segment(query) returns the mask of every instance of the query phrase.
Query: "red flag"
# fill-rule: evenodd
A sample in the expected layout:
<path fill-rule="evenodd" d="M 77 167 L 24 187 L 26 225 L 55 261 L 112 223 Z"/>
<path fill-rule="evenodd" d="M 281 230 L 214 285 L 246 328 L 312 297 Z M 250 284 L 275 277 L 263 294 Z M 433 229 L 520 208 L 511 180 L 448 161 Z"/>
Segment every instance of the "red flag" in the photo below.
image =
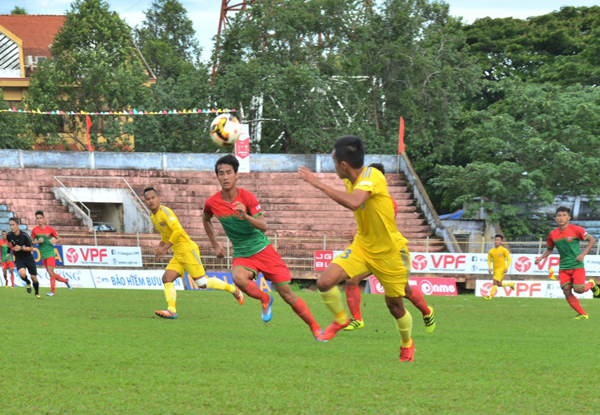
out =
<path fill-rule="evenodd" d="M 402 153 L 401 152 L 405 151 L 404 136 L 405 130 L 405 126 L 404 121 L 402 117 L 400 117 L 399 137 L 398 155 Z"/>
<path fill-rule="evenodd" d="M 91 120 L 89 116 L 87 114 L 86 116 L 86 128 L 87 126 L 86 134 L 88 149 L 90 152 L 94 150 L 92 146 L 91 145 L 89 133 L 89 131 L 92 125 L 93 125 Z"/>

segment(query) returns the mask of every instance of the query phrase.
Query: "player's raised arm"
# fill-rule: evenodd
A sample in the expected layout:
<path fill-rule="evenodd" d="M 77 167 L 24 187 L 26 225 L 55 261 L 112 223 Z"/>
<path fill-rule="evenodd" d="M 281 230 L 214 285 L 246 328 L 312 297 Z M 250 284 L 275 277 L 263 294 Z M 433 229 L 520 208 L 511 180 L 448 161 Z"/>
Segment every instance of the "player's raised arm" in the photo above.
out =
<path fill-rule="evenodd" d="M 315 174 L 303 165 L 298 171 L 302 179 L 310 184 L 314 187 L 322 191 L 336 202 L 341 205 L 353 211 L 359 209 L 364 202 L 369 198 L 371 193 L 363 190 L 357 189 L 352 193 L 347 193 L 347 192 L 334 189 L 320 181 L 315 175 Z"/>

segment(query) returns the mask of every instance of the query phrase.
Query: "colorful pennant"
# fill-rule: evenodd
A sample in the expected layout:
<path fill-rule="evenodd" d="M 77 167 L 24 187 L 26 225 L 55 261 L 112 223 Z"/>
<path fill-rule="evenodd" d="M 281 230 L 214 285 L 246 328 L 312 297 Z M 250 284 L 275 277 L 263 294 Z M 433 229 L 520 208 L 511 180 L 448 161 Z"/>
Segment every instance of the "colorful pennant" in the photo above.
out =
<path fill-rule="evenodd" d="M 68 116 L 75 115 L 112 115 L 119 116 L 126 115 L 130 116 L 135 115 L 178 115 L 201 114 L 219 114 L 223 113 L 236 112 L 236 109 L 211 109 L 173 110 L 169 111 L 165 110 L 161 111 L 139 111 L 135 109 L 129 111 L 125 110 L 121 111 L 113 111 L 91 112 L 80 111 L 76 112 L 72 111 L 62 111 L 58 110 L 54 111 L 26 110 L 17 109 L 13 107 L 12 109 L 0 110 L 0 113 L 6 112 L 11 113 L 39 114 L 42 115 L 64 115 Z"/>

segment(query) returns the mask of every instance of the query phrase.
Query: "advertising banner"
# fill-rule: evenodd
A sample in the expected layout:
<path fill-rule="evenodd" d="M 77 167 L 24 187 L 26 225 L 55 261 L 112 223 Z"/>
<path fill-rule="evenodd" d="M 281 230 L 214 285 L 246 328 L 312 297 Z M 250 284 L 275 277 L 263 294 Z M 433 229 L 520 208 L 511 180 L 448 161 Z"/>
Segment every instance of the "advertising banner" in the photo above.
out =
<path fill-rule="evenodd" d="M 69 280 L 73 288 L 95 288 L 90 270 L 86 269 L 57 269 L 56 273 L 62 277 Z M 37 276 L 40 287 L 46 288 L 50 287 L 50 277 L 46 270 L 42 267 L 37 267 L 38 274 Z M 15 269 L 15 279 L 14 277 L 15 287 L 25 287 L 26 283 L 21 279 Z M 56 287 L 61 288 L 66 287 L 65 283 L 56 282 Z M 10 283 L 10 275 L 9 277 L 9 285 Z"/>
<path fill-rule="evenodd" d="M 162 280 L 162 276 L 165 270 L 159 269 L 154 270 L 91 270 L 91 272 L 96 288 L 134 289 L 146 289 L 163 290 L 164 286 Z M 183 290 L 184 288 L 181 278 L 177 278 L 174 282 L 174 287 L 178 290 Z"/>
<path fill-rule="evenodd" d="M 531 298 L 565 298 L 558 281 L 515 281 L 515 291 L 508 287 L 498 287 L 495 297 Z M 475 295 L 478 297 L 484 297 L 488 296 L 493 285 L 491 281 L 487 280 L 477 280 L 476 283 Z M 574 294 L 579 298 L 594 298 L 591 290 L 583 294 Z"/>
<path fill-rule="evenodd" d="M 238 140 L 235 144 L 235 154 L 237 159 L 239 163 L 238 172 L 243 173 L 250 173 L 250 149 L 249 124 L 241 124 L 241 132 Z"/>
<path fill-rule="evenodd" d="M 457 296 L 456 280 L 453 278 L 439 278 L 410 278 L 409 281 L 410 286 L 417 288 L 425 295 L 434 295 Z M 374 294 L 384 294 L 383 288 L 375 276 L 371 275 L 369 278 L 368 283 L 370 287 L 370 292 Z"/>
<path fill-rule="evenodd" d="M 62 248 L 64 266 L 88 266 L 111 267 L 142 267 L 142 256 L 140 247 L 99 246 L 80 246 L 64 245 Z"/>
<path fill-rule="evenodd" d="M 470 274 L 489 275 L 487 254 L 463 253 L 433 253 L 411 252 L 411 274 L 425 273 L 432 274 L 438 273 L 445 274 Z M 511 263 L 508 274 L 516 276 L 534 275 L 544 278 L 549 276 L 549 268 L 553 269 L 555 275 L 558 276 L 560 261 L 558 253 L 544 258 L 537 266 L 534 261 L 541 255 L 515 254 L 511 257 Z M 343 251 L 321 250 L 315 251 L 314 264 L 314 271 L 324 271 L 333 259 Z M 585 269 L 587 277 L 600 277 L 600 255 L 587 255 L 584 260 Z"/>

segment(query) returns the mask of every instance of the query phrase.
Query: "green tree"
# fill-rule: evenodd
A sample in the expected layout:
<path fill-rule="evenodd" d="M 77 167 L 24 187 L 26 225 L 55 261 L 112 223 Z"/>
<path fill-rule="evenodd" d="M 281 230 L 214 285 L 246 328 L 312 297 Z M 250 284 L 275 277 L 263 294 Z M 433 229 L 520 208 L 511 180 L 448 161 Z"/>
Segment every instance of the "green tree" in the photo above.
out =
<path fill-rule="evenodd" d="M 67 14 L 65 22 L 51 46 L 52 58 L 43 63 L 33 74 L 29 91 L 25 101 L 27 109 L 49 111 L 59 109 L 66 112 L 74 111 L 99 112 L 107 110 L 120 111 L 137 108 L 145 101 L 148 91 L 149 76 L 142 64 L 139 53 L 131 41 L 131 29 L 116 14 L 111 12 L 105 0 L 76 0 Z M 33 116 L 29 118 L 31 135 L 45 137 L 44 145 L 65 144 L 64 136 L 68 135 L 81 144 L 86 145 L 81 139 L 85 134 L 85 121 L 83 117 L 67 116 L 63 118 Z M 102 132 L 90 135 L 96 148 L 113 149 L 127 148 L 134 125 L 126 117 L 93 117 L 94 123 L 100 126 Z"/>
<path fill-rule="evenodd" d="M 11 12 L 12 15 L 26 15 L 28 14 L 25 8 L 19 6 L 15 6 Z"/>
<path fill-rule="evenodd" d="M 29 149 L 33 146 L 33 142 L 24 132 L 25 124 L 25 120 L 22 114 L 16 114 L 5 112 L 0 112 L 0 148 L 5 149 Z M 7 110 L 9 107 L 4 97 L 3 91 L 0 87 L 0 110 Z"/>
<path fill-rule="evenodd" d="M 177 79 L 180 74 L 190 71 L 199 65 L 201 50 L 193 28 L 193 24 L 182 4 L 177 0 L 155 0 L 146 14 L 146 18 L 140 27 L 135 29 L 136 41 L 148 63 L 156 75 L 164 79 L 171 78 Z"/>
<path fill-rule="evenodd" d="M 437 176 L 433 181 L 435 188 L 458 207 L 470 205 L 470 213 L 481 206 L 491 212 L 490 222 L 499 222 L 509 237 L 536 234 L 537 224 L 532 220 L 536 208 L 552 202 L 557 195 L 589 196 L 593 198 L 600 194 L 600 160 L 596 149 L 600 148 L 600 91 L 594 87 L 575 85 L 566 88 L 548 83 L 541 84 L 527 83 L 513 79 L 507 79 L 499 82 L 497 88 L 503 90 L 504 98 L 481 111 L 473 111 L 468 118 L 467 125 L 462 134 L 466 152 L 472 161 L 464 166 L 441 166 L 436 169 Z"/>

